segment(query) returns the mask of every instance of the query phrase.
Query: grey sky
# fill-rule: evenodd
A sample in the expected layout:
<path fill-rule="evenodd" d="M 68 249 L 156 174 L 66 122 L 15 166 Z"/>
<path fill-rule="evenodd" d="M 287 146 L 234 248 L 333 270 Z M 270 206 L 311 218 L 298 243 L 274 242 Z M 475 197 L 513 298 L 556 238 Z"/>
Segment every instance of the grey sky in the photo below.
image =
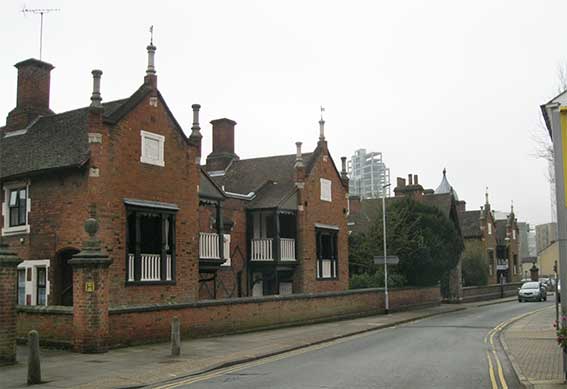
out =
<path fill-rule="evenodd" d="M 62 11 L 45 16 L 44 59 L 56 67 L 52 73 L 51 106 L 57 113 L 89 104 L 92 68 L 103 69 L 102 96 L 107 101 L 127 97 L 143 82 L 150 25 L 155 25 L 156 62 L 159 88 L 181 125 L 188 131 L 191 125 L 190 104 L 201 103 L 205 155 L 211 150 L 211 128 L 207 121 L 224 116 L 237 121 L 236 151 L 241 158 L 294 152 L 294 141 L 304 141 L 304 150 L 314 149 L 318 135 L 319 105 L 325 106 L 326 136 L 335 161 L 359 148 L 382 151 L 393 177 L 419 174 L 422 185 L 434 188 L 440 183 L 442 168 L 447 167 L 449 180 L 470 209 L 477 209 L 484 201 L 484 188 L 488 185 L 494 209 L 508 210 L 512 199 L 519 219 L 535 224 L 550 221 L 549 185 L 546 180 L 547 164 L 533 156 L 536 147 L 531 137 L 539 125 L 539 106 L 556 94 L 558 65 L 565 61 L 567 48 L 562 39 L 567 1 L 422 1 L 386 2 L 366 1 L 131 1 L 26 1 L 26 8 L 58 8 Z M 38 56 L 39 16 L 21 16 L 23 2 L 3 0 L 0 10 L 3 53 L 0 57 L 0 115 L 4 117 L 16 104 L 16 61 Z"/>

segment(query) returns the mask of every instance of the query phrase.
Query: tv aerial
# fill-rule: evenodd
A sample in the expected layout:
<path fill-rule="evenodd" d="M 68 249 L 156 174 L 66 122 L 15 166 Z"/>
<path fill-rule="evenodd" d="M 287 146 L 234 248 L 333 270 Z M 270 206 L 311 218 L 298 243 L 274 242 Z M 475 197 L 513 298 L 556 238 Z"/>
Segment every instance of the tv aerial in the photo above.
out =
<path fill-rule="evenodd" d="M 47 14 L 51 12 L 57 12 L 61 10 L 56 8 L 34 9 L 29 9 L 25 7 L 25 4 L 21 11 L 24 15 L 31 14 L 39 14 L 40 16 L 40 47 L 39 58 L 41 61 L 42 57 L 42 52 L 43 30 L 43 24 L 44 14 Z"/>

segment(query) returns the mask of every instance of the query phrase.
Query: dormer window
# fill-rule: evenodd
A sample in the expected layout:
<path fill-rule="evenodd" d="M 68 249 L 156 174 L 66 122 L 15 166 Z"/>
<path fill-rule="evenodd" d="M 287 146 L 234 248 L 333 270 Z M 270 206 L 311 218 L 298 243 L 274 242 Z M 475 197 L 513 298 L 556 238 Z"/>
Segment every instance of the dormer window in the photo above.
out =
<path fill-rule="evenodd" d="M 165 138 L 164 136 L 141 130 L 141 155 L 140 162 L 160 166 L 165 166 L 164 155 L 164 148 Z"/>
<path fill-rule="evenodd" d="M 14 184 L 6 185 L 4 188 L 5 197 L 4 198 L 4 206 L 2 210 L 4 221 L 4 225 L 2 229 L 2 235 L 9 235 L 29 232 L 28 215 L 30 208 L 29 189 L 27 183 Z"/>

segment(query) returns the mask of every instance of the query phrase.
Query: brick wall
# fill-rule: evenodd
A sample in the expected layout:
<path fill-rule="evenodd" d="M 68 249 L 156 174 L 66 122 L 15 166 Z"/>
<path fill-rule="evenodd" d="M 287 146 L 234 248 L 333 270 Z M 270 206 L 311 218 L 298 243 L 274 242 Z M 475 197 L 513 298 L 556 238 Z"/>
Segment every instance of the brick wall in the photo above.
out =
<path fill-rule="evenodd" d="M 501 286 L 498 284 L 493 284 L 491 285 L 481 286 L 463 287 L 463 298 L 462 302 L 482 301 L 501 298 Z M 521 282 L 517 283 L 512 283 L 504 284 L 504 296 L 506 297 L 517 296 L 517 289 L 521 287 L 522 283 Z"/>
<path fill-rule="evenodd" d="M 25 338 L 30 330 L 37 330 L 40 336 L 40 341 L 44 344 L 48 344 L 69 347 L 72 341 L 73 331 L 73 307 L 49 306 L 17 306 L 17 335 L 21 338 Z"/>
<path fill-rule="evenodd" d="M 303 194 L 303 204 L 304 208 L 303 215 L 299 212 L 300 221 L 303 225 L 298 230 L 300 243 L 299 254 L 299 265 L 294 278 L 296 282 L 295 288 L 300 292 L 311 293 L 344 290 L 348 289 L 349 278 L 348 265 L 348 232 L 346 210 L 348 206 L 347 191 L 344 187 L 325 145 L 323 150 L 306 179 Z M 317 263 L 316 258 L 316 232 L 315 227 L 316 223 L 339 226 L 338 243 L 338 278 L 334 280 L 316 280 Z M 320 178 L 331 180 L 332 202 L 321 201 L 320 184 Z"/>
<path fill-rule="evenodd" d="M 116 307 L 110 310 L 110 323 L 111 345 L 122 345 L 144 343 L 168 339 L 170 332 L 170 323 L 173 316 L 180 319 L 184 336 L 196 337 L 225 334 L 254 330 L 309 323 L 375 314 L 384 310 L 384 298 L 382 289 L 359 290 L 313 294 L 301 294 L 286 296 L 271 296 L 230 300 L 220 300 L 164 306 Z M 390 290 L 390 304 L 393 311 L 438 304 L 441 300 L 439 288 L 408 288 Z"/>

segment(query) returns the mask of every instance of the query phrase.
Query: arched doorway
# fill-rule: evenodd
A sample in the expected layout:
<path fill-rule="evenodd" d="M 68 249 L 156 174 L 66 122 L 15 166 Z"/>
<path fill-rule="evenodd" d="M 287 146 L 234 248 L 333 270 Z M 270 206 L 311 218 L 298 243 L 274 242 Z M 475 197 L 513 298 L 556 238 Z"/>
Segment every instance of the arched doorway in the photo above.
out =
<path fill-rule="evenodd" d="M 57 283 L 58 285 L 56 289 L 57 293 L 55 300 L 57 305 L 72 306 L 73 304 L 73 271 L 72 267 L 69 263 L 69 261 L 75 254 L 79 253 L 80 250 L 73 248 L 62 249 L 57 255 L 56 260 L 56 268 L 55 270 Z"/>

